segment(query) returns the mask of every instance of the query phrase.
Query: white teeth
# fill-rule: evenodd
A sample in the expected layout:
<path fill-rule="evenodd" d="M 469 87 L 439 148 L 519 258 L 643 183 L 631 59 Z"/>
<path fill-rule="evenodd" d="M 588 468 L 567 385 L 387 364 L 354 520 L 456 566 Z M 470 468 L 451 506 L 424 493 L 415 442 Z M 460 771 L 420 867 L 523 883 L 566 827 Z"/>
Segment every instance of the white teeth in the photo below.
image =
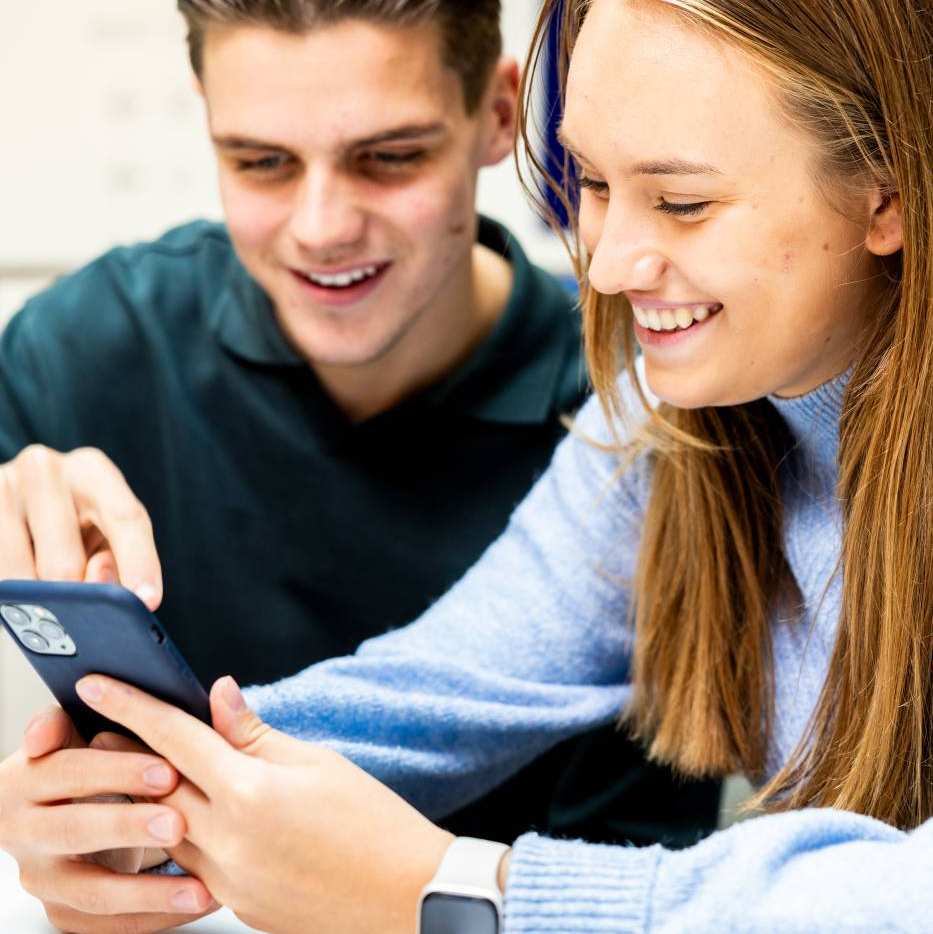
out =
<path fill-rule="evenodd" d="M 702 322 L 708 319 L 710 315 L 722 307 L 717 304 L 704 304 L 692 306 L 681 306 L 676 308 L 650 309 L 637 306 L 633 306 L 633 311 L 636 319 L 642 327 L 655 331 L 668 331 L 688 328 L 695 322 Z"/>
<path fill-rule="evenodd" d="M 375 275 L 377 271 L 377 266 L 367 266 L 359 269 L 333 275 L 308 273 L 307 277 L 315 283 L 327 287 L 345 287 L 362 281 Z"/>

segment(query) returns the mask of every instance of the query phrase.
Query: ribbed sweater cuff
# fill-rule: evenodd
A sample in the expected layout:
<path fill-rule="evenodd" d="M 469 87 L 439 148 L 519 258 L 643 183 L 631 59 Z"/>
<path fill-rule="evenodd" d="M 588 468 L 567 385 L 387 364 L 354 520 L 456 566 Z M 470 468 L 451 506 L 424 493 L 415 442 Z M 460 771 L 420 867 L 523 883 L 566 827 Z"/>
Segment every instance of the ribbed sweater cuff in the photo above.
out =
<path fill-rule="evenodd" d="M 643 848 L 598 845 L 577 841 L 557 840 L 527 833 L 513 845 L 505 901 L 505 934 L 569 934 L 573 932 L 611 932 L 615 934 L 646 931 L 650 897 L 662 849 L 658 846 Z"/>

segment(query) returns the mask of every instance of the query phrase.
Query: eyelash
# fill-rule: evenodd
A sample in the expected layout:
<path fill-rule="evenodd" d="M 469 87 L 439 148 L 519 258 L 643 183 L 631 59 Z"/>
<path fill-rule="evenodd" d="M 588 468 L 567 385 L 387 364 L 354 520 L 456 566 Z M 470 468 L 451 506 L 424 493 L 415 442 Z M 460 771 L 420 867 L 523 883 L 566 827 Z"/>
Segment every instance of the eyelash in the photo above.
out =
<path fill-rule="evenodd" d="M 410 166 L 424 159 L 427 154 L 426 150 L 416 150 L 409 152 L 401 153 L 379 152 L 375 152 L 365 155 L 369 160 L 378 164 L 382 167 L 389 167 Z"/>
<path fill-rule="evenodd" d="M 659 202 L 655 205 L 655 209 L 663 213 L 676 216 L 696 216 L 703 212 L 711 203 L 710 201 L 697 202 L 680 204 L 664 200 L 660 197 Z M 586 176 L 580 175 L 578 179 L 581 188 L 588 189 L 600 195 L 606 194 L 609 186 L 604 182 L 594 180 Z"/>

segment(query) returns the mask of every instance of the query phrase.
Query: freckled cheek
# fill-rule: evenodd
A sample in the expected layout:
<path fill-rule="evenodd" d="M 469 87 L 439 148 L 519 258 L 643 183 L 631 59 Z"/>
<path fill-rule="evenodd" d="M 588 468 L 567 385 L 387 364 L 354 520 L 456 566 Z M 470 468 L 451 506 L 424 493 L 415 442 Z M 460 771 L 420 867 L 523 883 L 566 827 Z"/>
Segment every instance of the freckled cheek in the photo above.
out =
<path fill-rule="evenodd" d="M 465 238 L 472 239 L 472 222 L 474 214 L 474 187 L 462 181 L 446 182 L 441 178 L 422 185 L 408 187 L 399 191 L 382 206 L 386 217 L 398 228 L 405 231 L 410 241 L 423 251 L 433 256 L 437 254 L 442 243 L 452 239 Z"/>

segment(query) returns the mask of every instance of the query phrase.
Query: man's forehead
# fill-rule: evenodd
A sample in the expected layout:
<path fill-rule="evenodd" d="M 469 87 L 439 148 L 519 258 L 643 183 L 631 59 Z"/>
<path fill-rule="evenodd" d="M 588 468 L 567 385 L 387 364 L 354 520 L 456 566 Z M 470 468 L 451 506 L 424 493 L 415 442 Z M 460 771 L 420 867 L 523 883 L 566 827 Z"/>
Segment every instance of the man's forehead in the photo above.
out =
<path fill-rule="evenodd" d="M 432 22 L 401 26 L 371 22 L 364 19 L 346 18 L 303 31 L 287 31 L 260 24 L 209 25 L 204 32 L 202 65 L 203 77 L 206 84 L 216 77 L 227 77 L 230 69 L 249 73 L 252 81 L 274 80 L 289 70 L 294 78 L 311 73 L 317 81 L 352 81 L 355 85 L 364 77 L 390 68 L 397 80 L 432 77 L 433 83 L 444 77 L 456 76 L 445 60 L 443 39 L 439 26 Z"/>
<path fill-rule="evenodd" d="M 375 29 L 368 24 L 355 23 L 295 36 L 264 28 L 246 27 L 220 33 L 206 55 L 203 84 L 214 141 L 279 143 L 316 136 L 328 148 L 440 135 L 447 131 L 463 106 L 459 76 L 441 63 L 432 39 L 425 44 L 408 28 L 402 36 L 397 30 Z"/>

